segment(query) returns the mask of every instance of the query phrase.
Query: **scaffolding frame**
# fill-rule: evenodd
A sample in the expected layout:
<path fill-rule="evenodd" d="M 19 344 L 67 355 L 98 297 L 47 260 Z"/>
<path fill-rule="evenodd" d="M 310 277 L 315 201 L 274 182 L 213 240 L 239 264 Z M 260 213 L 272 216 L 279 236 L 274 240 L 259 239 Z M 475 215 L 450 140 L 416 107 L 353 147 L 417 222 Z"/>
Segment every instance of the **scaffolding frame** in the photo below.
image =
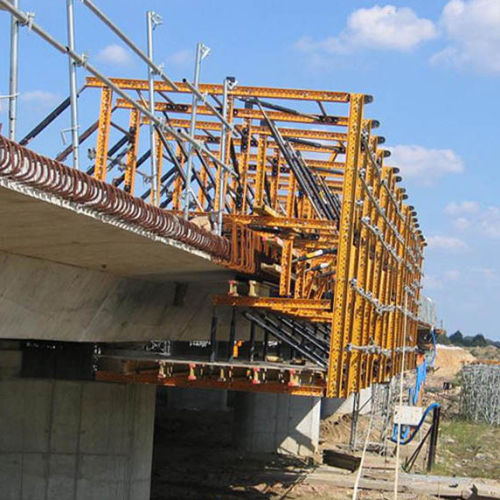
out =
<path fill-rule="evenodd" d="M 162 360 L 133 359 L 126 371 L 100 370 L 99 379 L 145 381 L 178 385 L 202 379 L 209 385 L 271 387 L 275 393 L 280 383 L 285 391 L 343 398 L 372 384 L 388 381 L 404 367 L 415 367 L 418 329 L 424 327 L 418 317 L 425 242 L 413 207 L 405 202 L 407 196 L 397 168 L 385 164 L 389 152 L 381 148 L 384 138 L 374 134 L 379 122 L 365 118 L 364 110 L 372 100 L 370 95 L 320 90 L 243 86 L 228 78 L 221 84 L 173 82 L 162 73 L 162 80 L 153 80 L 157 65 L 147 56 L 150 80 L 107 78 L 72 49 L 63 46 L 9 2 L 0 2 L 21 24 L 29 24 L 33 31 L 91 73 L 80 92 L 100 92 L 95 120 L 55 157 L 63 163 L 78 144 L 90 145 L 93 160 L 86 173 L 178 218 L 185 218 L 231 243 L 229 257 L 213 256 L 213 260 L 229 269 L 254 292 L 241 295 L 231 284 L 227 294 L 212 296 L 214 308 L 230 307 L 264 335 L 264 365 L 270 337 L 289 350 L 283 366 L 241 366 L 233 326 L 228 343 L 228 363 L 217 366 L 216 327 L 207 325 L 211 348 L 208 362 L 179 359 L 169 371 Z M 23 146 L 35 138 L 76 100 L 74 85 L 71 99 L 65 100 L 19 143 Z M 298 357 L 305 366 L 299 370 L 289 364 Z M 274 374 L 271 378 L 261 377 L 266 370 Z M 152 133 L 140 133 L 145 125 Z M 153 168 L 148 172 L 148 159 Z"/>

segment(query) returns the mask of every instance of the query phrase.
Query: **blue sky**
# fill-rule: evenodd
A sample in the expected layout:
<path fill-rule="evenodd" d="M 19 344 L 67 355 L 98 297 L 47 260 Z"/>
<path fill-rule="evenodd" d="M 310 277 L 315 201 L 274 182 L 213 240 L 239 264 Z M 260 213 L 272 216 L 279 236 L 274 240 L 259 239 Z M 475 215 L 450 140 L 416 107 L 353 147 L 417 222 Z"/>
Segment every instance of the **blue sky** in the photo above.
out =
<path fill-rule="evenodd" d="M 162 15 L 165 23 L 155 31 L 155 61 L 165 63 L 165 71 L 173 78 L 191 77 L 195 42 L 202 41 L 213 50 L 203 65 L 202 80 L 219 82 L 227 75 L 235 75 L 241 84 L 317 88 L 370 93 L 376 100 L 366 108 L 366 114 L 381 121 L 380 134 L 385 136 L 394 155 L 387 162 L 401 168 L 406 185 L 429 243 L 426 252 L 424 292 L 437 302 L 438 313 L 450 333 L 458 329 L 467 334 L 481 333 L 500 340 L 495 310 L 500 304 L 500 186 L 498 120 L 500 113 L 500 0 L 442 0 L 374 2 L 366 1 L 316 0 L 307 4 L 297 1 L 196 1 L 184 2 L 109 0 L 98 5 L 143 48 L 145 44 L 145 10 L 154 10 Z M 67 61 L 23 28 L 21 33 L 20 104 L 20 136 L 67 94 Z M 91 62 L 108 75 L 144 77 L 147 69 L 125 49 L 122 44 L 77 1 L 77 51 L 87 53 Z M 36 12 L 36 21 L 63 42 L 65 38 L 65 0 L 38 1 L 20 0 L 23 10 Z M 0 11 L 0 95 L 8 94 L 8 54 L 9 20 L 7 14 Z M 6 122 L 6 100 L 0 101 L 0 122 Z"/>

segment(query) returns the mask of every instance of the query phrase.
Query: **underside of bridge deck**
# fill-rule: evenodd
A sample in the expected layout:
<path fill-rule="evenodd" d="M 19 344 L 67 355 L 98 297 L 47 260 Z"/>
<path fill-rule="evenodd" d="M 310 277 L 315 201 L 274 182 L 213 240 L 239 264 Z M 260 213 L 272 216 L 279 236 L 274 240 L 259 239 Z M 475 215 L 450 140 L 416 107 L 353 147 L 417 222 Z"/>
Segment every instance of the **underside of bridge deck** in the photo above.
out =
<path fill-rule="evenodd" d="M 213 274 L 228 273 L 227 269 L 215 263 L 207 253 L 172 239 L 161 237 L 131 224 L 120 223 L 93 210 L 80 208 L 59 198 L 43 196 L 34 189 L 20 187 L 13 182 L 3 181 L 0 188 L 0 250 L 13 254 L 28 256 L 87 269 L 106 271 L 120 276 L 139 277 L 157 280 L 194 279 L 201 281 L 213 279 Z"/>

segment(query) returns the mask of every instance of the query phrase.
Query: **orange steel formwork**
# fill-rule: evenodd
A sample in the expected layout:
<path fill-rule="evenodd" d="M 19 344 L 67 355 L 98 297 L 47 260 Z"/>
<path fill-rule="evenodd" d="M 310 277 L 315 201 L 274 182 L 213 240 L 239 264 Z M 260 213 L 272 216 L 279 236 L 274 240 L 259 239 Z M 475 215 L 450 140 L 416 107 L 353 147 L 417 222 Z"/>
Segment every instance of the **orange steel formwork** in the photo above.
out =
<path fill-rule="evenodd" d="M 242 365 L 237 351 L 224 366 L 208 362 L 129 361 L 134 367 L 128 371 L 102 368 L 97 377 L 103 380 L 125 380 L 176 385 L 208 386 L 344 397 L 376 382 L 385 382 L 400 371 L 404 355 L 407 369 L 415 366 L 424 241 L 413 206 L 406 204 L 407 196 L 396 167 L 385 164 L 389 153 L 381 148 L 384 138 L 374 134 L 379 122 L 365 118 L 364 109 L 371 96 L 345 92 L 236 86 L 225 92 L 223 84 L 199 84 L 199 91 L 214 104 L 200 103 L 193 118 L 192 93 L 186 82 L 178 82 L 176 91 L 166 82 L 155 81 L 155 113 L 164 120 L 165 128 L 157 127 L 155 145 L 158 170 L 148 174 L 148 133 L 142 129 L 150 124 L 150 119 L 96 78 L 88 77 L 85 88 L 100 91 L 99 117 L 80 137 L 81 143 L 96 133 L 95 149 L 91 149 L 94 165 L 88 173 L 181 218 L 187 207 L 190 221 L 230 241 L 230 258 L 212 257 L 237 275 L 227 294 L 212 296 L 214 307 L 230 306 L 258 329 L 265 331 L 289 347 L 306 377 L 298 376 L 289 362 L 281 369 L 277 358 L 268 371 L 274 374 L 267 382 L 255 374 L 266 368 L 253 363 Z M 147 80 L 110 79 L 117 86 L 146 107 Z M 197 146 L 185 139 L 193 119 Z M 56 157 L 63 162 L 69 154 L 69 148 Z M 187 180 L 187 164 L 192 161 L 192 177 Z M 226 124 L 214 113 L 213 108 L 226 119 Z M 251 292 L 240 292 L 244 284 Z"/>

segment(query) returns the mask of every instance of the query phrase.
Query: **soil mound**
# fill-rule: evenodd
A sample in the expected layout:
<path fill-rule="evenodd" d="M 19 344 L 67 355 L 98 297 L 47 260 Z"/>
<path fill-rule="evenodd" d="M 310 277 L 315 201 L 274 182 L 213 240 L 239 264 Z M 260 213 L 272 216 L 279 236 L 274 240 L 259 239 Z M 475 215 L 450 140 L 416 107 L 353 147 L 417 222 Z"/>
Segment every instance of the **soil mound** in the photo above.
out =
<path fill-rule="evenodd" d="M 461 369 L 464 365 L 473 362 L 476 358 L 471 353 L 464 349 L 457 346 L 437 345 L 437 355 L 434 364 L 434 376 L 440 379 L 451 380 Z"/>

